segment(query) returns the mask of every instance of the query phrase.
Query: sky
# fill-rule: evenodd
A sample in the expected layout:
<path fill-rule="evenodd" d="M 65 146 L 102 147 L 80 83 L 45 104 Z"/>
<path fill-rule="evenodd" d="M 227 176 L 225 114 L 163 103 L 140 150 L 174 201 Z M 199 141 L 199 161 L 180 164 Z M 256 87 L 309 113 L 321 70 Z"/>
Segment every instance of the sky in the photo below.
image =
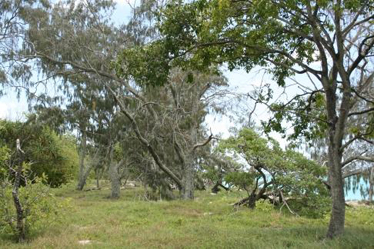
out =
<path fill-rule="evenodd" d="M 240 93 L 249 93 L 254 87 L 259 86 L 264 82 L 272 84 L 275 96 L 279 95 L 283 92 L 282 88 L 277 87 L 275 83 L 271 81 L 271 77 L 257 71 L 247 73 L 243 70 L 235 70 L 231 72 L 227 70 L 224 70 L 224 75 L 228 80 L 231 90 Z M 24 95 L 18 100 L 14 91 L 7 91 L 7 95 L 0 97 L 0 119 L 20 120 L 24 119 L 24 114 L 28 112 L 28 106 Z M 235 126 L 235 121 L 231 120 L 227 117 L 218 117 L 214 115 L 208 115 L 206 119 L 206 126 L 211 129 L 214 135 L 220 134 L 223 138 L 227 138 L 230 135 L 229 128 Z M 131 17 L 131 6 L 135 6 L 140 3 L 140 0 L 115 0 L 117 7 L 112 17 L 114 22 L 119 23 L 123 23 Z M 258 106 L 254 114 L 253 118 L 258 125 L 261 120 L 266 120 L 270 118 L 268 110 L 263 106 Z M 273 133 L 270 135 L 279 141 L 282 146 L 285 147 L 287 143 L 279 134 Z M 354 193 L 350 190 L 347 194 L 347 199 L 361 199 L 359 192 Z M 287 89 L 287 95 L 283 94 L 281 98 L 286 98 L 295 94 L 297 90 L 295 87 Z M 248 104 L 248 108 L 253 108 L 253 104 L 249 102 Z"/>

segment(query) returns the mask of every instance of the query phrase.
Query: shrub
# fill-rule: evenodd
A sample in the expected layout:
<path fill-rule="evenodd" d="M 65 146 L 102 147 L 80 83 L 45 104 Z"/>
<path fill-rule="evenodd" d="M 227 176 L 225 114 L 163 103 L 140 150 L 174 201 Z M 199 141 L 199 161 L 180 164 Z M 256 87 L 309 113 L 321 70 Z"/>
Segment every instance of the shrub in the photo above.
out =
<path fill-rule="evenodd" d="M 53 195 L 49 193 L 49 188 L 43 184 L 41 178 L 37 178 L 33 184 L 28 184 L 25 186 L 20 188 L 19 194 L 20 200 L 24 213 L 23 221 L 26 238 L 28 238 L 32 235 L 56 221 L 57 215 L 63 208 L 65 204 L 57 202 Z M 19 231 L 18 231 L 16 222 L 17 220 L 17 214 L 12 196 L 12 192 L 13 184 L 8 180 L 4 180 L 1 182 L 0 197 L 0 233 L 3 235 L 8 235 L 17 239 Z"/>
<path fill-rule="evenodd" d="M 1 174 L 0 183 L 0 234 L 5 235 L 9 235 L 17 239 L 21 242 L 30 237 L 31 234 L 52 223 L 55 219 L 60 210 L 64 207 L 64 204 L 58 202 L 49 192 L 49 188 L 42 183 L 46 178 L 44 174 L 40 177 L 35 177 L 31 178 L 29 172 L 30 164 L 20 161 L 16 170 L 10 162 L 9 150 L 5 147 L 0 147 L 0 170 Z M 20 187 L 17 179 L 22 178 L 24 185 Z M 22 173 L 15 177 L 11 175 L 16 171 Z M 17 211 L 16 206 L 20 207 L 21 211 Z"/>
<path fill-rule="evenodd" d="M 29 169 L 34 175 L 40 177 L 44 174 L 44 178 L 49 185 L 53 187 L 57 187 L 73 179 L 78 169 L 78 156 L 75 141 L 71 138 L 67 136 L 59 136 L 52 130 L 46 126 L 35 125 L 33 124 L 0 120 L 0 146 L 6 146 L 14 151 L 16 139 L 20 138 L 23 150 L 25 153 L 25 162 L 31 163 L 31 167 Z"/>

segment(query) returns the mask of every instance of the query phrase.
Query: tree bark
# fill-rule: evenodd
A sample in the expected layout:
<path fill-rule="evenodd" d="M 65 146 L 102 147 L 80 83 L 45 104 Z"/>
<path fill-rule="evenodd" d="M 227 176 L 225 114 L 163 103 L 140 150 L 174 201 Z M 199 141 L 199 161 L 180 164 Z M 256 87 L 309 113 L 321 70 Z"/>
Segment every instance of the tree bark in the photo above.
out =
<path fill-rule="evenodd" d="M 75 189 L 82 191 L 86 182 L 86 175 L 89 176 L 87 175 L 89 174 L 85 174 L 85 163 L 84 165 L 85 160 L 87 145 L 87 136 L 85 128 L 84 128 L 80 130 L 82 134 L 81 137 L 81 141 L 79 157 L 79 171 L 77 188 Z"/>
<path fill-rule="evenodd" d="M 214 193 L 218 193 L 220 191 L 220 187 L 221 187 L 227 191 L 230 189 L 228 188 L 222 184 L 222 180 L 218 180 L 220 181 L 217 181 L 215 185 L 212 187 L 211 192 Z"/>
<path fill-rule="evenodd" d="M 341 168 L 341 157 L 336 149 L 332 148 L 329 151 L 329 177 L 331 189 L 332 205 L 332 209 L 330 221 L 328 230 L 327 237 L 332 238 L 342 234 L 344 230 L 345 216 L 345 201 L 343 181 L 342 173 Z"/>
<path fill-rule="evenodd" d="M 80 178 L 77 186 L 77 190 L 78 190 L 82 191 L 86 183 L 88 177 L 93 167 L 91 166 L 89 166 Z"/>
<path fill-rule="evenodd" d="M 193 158 L 190 158 L 188 163 L 185 164 L 185 167 L 183 177 L 183 178 L 182 199 L 186 200 L 190 200 L 194 199 L 194 184 L 195 174 L 194 163 L 192 159 Z"/>
<path fill-rule="evenodd" d="M 369 203 L 372 203 L 373 202 L 374 188 L 374 166 L 370 169 L 369 176 L 369 191 L 368 195 L 369 193 L 368 199 Z"/>
<path fill-rule="evenodd" d="M 23 152 L 20 147 L 20 143 L 18 138 L 17 140 L 17 154 L 19 157 L 19 161 L 16 172 L 15 177 L 12 193 L 12 195 L 17 216 L 17 222 L 16 227 L 18 234 L 18 242 L 21 243 L 25 241 L 26 239 L 26 234 L 24 216 L 24 210 L 20 201 L 19 196 L 19 189 L 22 172 L 23 165 Z"/>
<path fill-rule="evenodd" d="M 336 75 L 324 84 L 326 93 L 326 97 L 327 115 L 329 123 L 328 136 L 328 171 L 329 183 L 331 187 L 332 207 L 331 216 L 329 226 L 327 233 L 327 238 L 333 238 L 344 233 L 345 213 L 345 205 L 344 186 L 342 168 L 342 152 L 343 154 L 342 144 L 344 136 L 344 130 L 348 116 L 350 101 L 350 94 L 349 89 L 344 89 L 343 97 L 340 105 L 339 116 L 337 115 L 336 108 L 337 103 L 336 88 Z"/>
<path fill-rule="evenodd" d="M 257 197 L 255 193 L 256 192 L 252 192 L 248 199 L 248 207 L 251 209 L 255 209 L 256 205 L 257 198 L 255 197 Z"/>
<path fill-rule="evenodd" d="M 96 168 L 95 172 L 96 176 L 96 187 L 99 191 L 100 187 L 100 180 L 102 176 L 102 171 L 103 173 L 102 169 L 100 169 Z"/>
<path fill-rule="evenodd" d="M 111 162 L 109 169 L 109 175 L 111 183 L 111 196 L 109 196 L 113 199 L 118 199 L 120 196 L 120 190 L 121 184 L 120 177 L 118 172 L 119 164 L 115 163 L 116 162 Z"/>

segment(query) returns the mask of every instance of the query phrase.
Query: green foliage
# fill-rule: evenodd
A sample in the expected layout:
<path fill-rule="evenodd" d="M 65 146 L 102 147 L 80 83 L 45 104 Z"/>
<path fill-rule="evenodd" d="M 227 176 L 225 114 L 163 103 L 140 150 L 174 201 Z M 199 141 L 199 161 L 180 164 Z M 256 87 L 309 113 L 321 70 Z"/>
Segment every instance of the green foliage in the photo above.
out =
<path fill-rule="evenodd" d="M 140 85 L 145 86 L 149 85 L 158 86 L 166 84 L 170 67 L 168 59 L 168 52 L 165 48 L 156 42 L 150 45 L 142 47 L 136 47 L 129 49 L 124 50 L 122 54 L 117 58 L 117 62 L 113 64 L 118 76 L 129 79 L 133 79 Z"/>
<path fill-rule="evenodd" d="M 256 207 L 257 211 L 264 213 L 272 213 L 270 212 L 274 211 L 274 205 L 269 202 L 270 201 L 264 200 L 260 200 L 256 203 Z"/>
<path fill-rule="evenodd" d="M 51 193 L 49 188 L 42 183 L 46 180 L 44 173 L 42 177 L 35 177 L 31 179 L 27 173 L 28 169 L 30 169 L 30 165 L 24 162 L 23 167 L 22 178 L 24 185 L 19 188 L 19 198 L 21 206 L 23 210 L 23 220 L 27 239 L 28 238 L 37 232 L 40 231 L 53 223 L 60 213 L 60 211 L 68 204 L 62 201 L 57 201 Z M 1 179 L 0 177 L 0 234 L 2 235 L 18 237 L 18 231 L 16 222 L 17 218 L 17 214 L 12 193 L 14 184 L 9 174 L 11 172 L 10 157 L 9 151 L 6 147 L 2 147 L 0 150 Z"/>
<path fill-rule="evenodd" d="M 159 22 L 160 38 L 156 44 L 163 44 L 169 53 L 160 54 L 159 61 L 164 54 L 179 66 L 204 70 L 213 65 L 228 65 L 230 70 L 242 68 L 248 71 L 257 66 L 264 68 L 272 76 L 279 86 L 285 86 L 286 79 L 295 75 L 308 73 L 315 76 L 321 81 L 320 75 L 328 76 L 329 72 L 335 71 L 334 66 L 327 65 L 325 69 L 319 71 L 324 65 L 323 58 L 338 60 L 333 54 L 341 53 L 342 63 L 349 63 L 344 67 L 358 71 L 358 68 L 347 65 L 355 61 L 354 57 L 361 52 L 352 48 L 348 51 L 338 52 L 337 47 L 351 42 L 349 37 L 355 37 L 356 47 L 360 47 L 361 42 L 371 38 L 370 22 L 372 22 L 370 14 L 373 10 L 374 1 L 353 0 L 336 2 L 332 1 L 296 1 L 292 0 L 278 1 L 265 0 L 241 1 L 213 0 L 184 1 L 172 0 L 162 10 L 158 18 Z M 292 123 L 294 131 L 290 139 L 296 140 L 302 136 L 308 141 L 325 137 L 325 133 L 328 127 L 328 121 L 324 97 L 326 93 L 317 85 L 315 90 L 309 90 L 309 82 L 298 82 L 306 87 L 304 92 L 285 102 L 279 101 L 270 107 L 275 116 L 264 124 L 265 132 L 275 131 L 285 134 L 285 129 L 282 124 L 287 122 Z M 342 34 L 346 32 L 338 42 L 333 38 L 331 34 Z M 351 87 L 355 85 L 359 77 L 352 77 Z M 257 100 L 270 104 L 259 96 Z M 340 20 L 342 25 L 335 25 L 336 20 Z M 336 76 L 329 80 L 335 83 Z M 317 67 L 313 64 L 323 62 Z M 360 91 L 360 87 L 355 86 L 356 90 Z M 352 15 L 357 17 L 352 20 Z"/>
<path fill-rule="evenodd" d="M 256 173 L 254 172 L 241 172 L 235 171 L 237 172 L 230 172 L 225 175 L 224 180 L 226 183 L 231 184 L 245 190 L 249 191 L 249 188 L 253 188 L 254 182 L 256 178 Z"/>
<path fill-rule="evenodd" d="M 24 218 L 26 233 L 26 237 L 28 238 L 43 230 L 55 222 L 63 209 L 68 204 L 58 200 L 50 193 L 49 188 L 42 183 L 43 179 L 41 178 L 35 178 L 32 183 L 20 188 L 20 200 L 22 207 L 24 210 Z M 16 218 L 17 214 L 13 203 L 12 192 L 13 184 L 8 180 L 4 178 L 1 182 L 0 197 L 0 234 L 10 236 L 16 237 L 18 233 L 16 226 Z"/>
<path fill-rule="evenodd" d="M 7 162 L 10 156 L 10 151 L 7 146 L 3 146 L 1 147 L 0 148 L 0 179 L 3 179 L 6 175 L 8 172 L 7 166 Z"/>
<path fill-rule="evenodd" d="M 35 175 L 40 177 L 44 174 L 46 176 L 45 181 L 53 187 L 55 187 L 67 182 L 73 178 L 78 168 L 78 157 L 75 142 L 73 138 L 66 136 L 58 136 L 57 134 L 47 127 L 35 125 L 28 123 L 15 122 L 0 120 L 0 145 L 6 146 L 11 149 L 15 149 L 15 141 L 19 138 L 21 142 L 21 146 L 26 156 L 25 160 L 30 163 L 29 170 Z"/>
<path fill-rule="evenodd" d="M 300 215 L 305 215 L 313 217 L 322 217 L 329 209 L 329 192 L 322 182 L 326 177 L 326 168 L 319 165 L 313 161 L 305 158 L 302 154 L 289 149 L 284 150 L 280 147 L 278 142 L 270 138 L 267 139 L 260 137 L 253 129 L 243 128 L 236 137 L 231 137 L 220 142 L 217 150 L 228 155 L 232 155 L 235 158 L 241 158 L 242 168 L 238 171 L 227 173 L 225 177 L 226 181 L 248 191 L 256 190 L 256 188 L 266 188 L 266 193 L 277 195 L 281 192 L 286 199 L 291 199 L 293 207 L 298 210 Z M 257 187 L 256 183 L 260 182 Z"/>

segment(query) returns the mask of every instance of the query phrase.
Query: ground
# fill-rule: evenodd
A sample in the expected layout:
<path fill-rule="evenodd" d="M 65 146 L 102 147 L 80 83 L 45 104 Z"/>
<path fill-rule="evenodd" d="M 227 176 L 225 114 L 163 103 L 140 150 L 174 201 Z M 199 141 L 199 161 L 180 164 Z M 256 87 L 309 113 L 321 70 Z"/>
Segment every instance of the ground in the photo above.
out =
<path fill-rule="evenodd" d="M 254 211 L 243 207 L 236 209 L 231 204 L 238 200 L 245 193 L 223 192 L 212 196 L 208 191 L 196 192 L 197 198 L 193 201 L 144 201 L 144 191 L 140 188 L 129 188 L 122 191 L 122 197 L 118 200 L 110 200 L 108 187 L 98 190 L 80 192 L 75 190 L 73 184 L 58 189 L 52 190 L 59 200 L 69 200 L 69 207 L 65 212 L 60 213 L 59 220 L 46 227 L 39 229 L 28 244 L 22 245 L 16 244 L 7 235 L 0 235 L 0 248 L 121 248 L 252 248 L 370 248 L 374 248 L 374 209 L 369 207 L 347 207 L 347 213 L 346 230 L 344 236 L 331 241 L 324 239 L 329 217 L 318 219 L 310 219 L 281 213 L 277 210 L 271 210 L 268 205 L 261 205 Z"/>

